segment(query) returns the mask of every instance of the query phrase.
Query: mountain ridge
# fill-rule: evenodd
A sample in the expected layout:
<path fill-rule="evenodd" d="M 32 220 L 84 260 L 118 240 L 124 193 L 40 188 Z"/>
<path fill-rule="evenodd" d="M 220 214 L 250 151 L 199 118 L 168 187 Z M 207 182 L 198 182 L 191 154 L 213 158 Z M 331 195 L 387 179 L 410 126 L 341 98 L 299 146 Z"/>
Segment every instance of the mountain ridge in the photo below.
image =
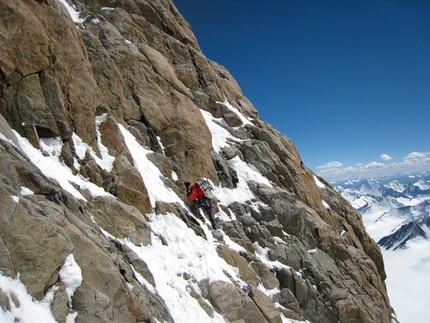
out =
<path fill-rule="evenodd" d="M 238 84 L 225 68 L 205 57 L 188 25 L 170 0 L 111 0 L 57 1 L 5 0 L 0 3 L 0 10 L 5 13 L 0 26 L 0 81 L 1 183 L 0 268 L 2 275 L 20 280 L 34 299 L 40 301 L 53 294 L 47 305 L 56 321 L 99 322 L 188 322 L 175 307 L 185 299 L 193 310 L 187 313 L 200 321 L 259 322 L 290 322 L 294 320 L 317 322 L 349 321 L 354 322 L 391 322 L 392 312 L 386 291 L 383 259 L 378 246 L 366 233 L 359 213 L 351 206 L 322 178 L 318 178 L 303 163 L 293 142 L 261 119 L 252 104 L 242 93 Z M 209 177 L 215 184 L 215 210 L 220 231 L 211 231 L 189 211 L 190 202 L 186 198 L 182 183 L 200 176 Z M 66 263 L 81 273 L 71 292 L 68 280 L 62 277 Z M 13 313 L 13 294 L 2 292 L 0 306 L 5 313 Z M 203 254 L 217 265 L 210 269 L 213 278 L 204 277 Z M 181 241 L 189 249 L 181 250 Z M 176 273 L 170 263 L 178 265 Z M 172 293 L 180 296 L 170 299 Z"/>
<path fill-rule="evenodd" d="M 429 237 L 427 233 L 429 227 L 428 223 L 430 190 L 429 189 L 429 176 L 426 172 L 417 174 L 395 175 L 378 178 L 364 179 L 344 182 L 340 181 L 333 184 L 336 189 L 359 210 L 364 217 L 368 216 L 373 218 L 371 214 L 374 212 L 380 214 L 375 221 L 375 223 L 386 218 L 396 218 L 403 220 L 398 227 L 394 228 L 390 234 L 380 238 L 377 242 L 381 247 L 397 249 L 404 248 L 408 241 L 417 237 L 428 239 Z"/>

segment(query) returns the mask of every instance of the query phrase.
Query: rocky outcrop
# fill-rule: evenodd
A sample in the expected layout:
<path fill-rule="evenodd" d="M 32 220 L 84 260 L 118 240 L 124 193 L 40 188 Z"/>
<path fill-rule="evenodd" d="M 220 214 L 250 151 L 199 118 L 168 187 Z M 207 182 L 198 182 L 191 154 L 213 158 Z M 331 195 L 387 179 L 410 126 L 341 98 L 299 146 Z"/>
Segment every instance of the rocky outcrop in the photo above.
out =
<path fill-rule="evenodd" d="M 67 0 L 1 0 L 0 5 L 0 139 L 0 270 L 2 275 L 20 279 L 30 295 L 39 301 L 54 290 L 51 310 L 57 322 L 65 322 L 67 315 L 77 313 L 76 322 L 181 322 L 157 288 L 160 277 L 136 249 L 156 244 L 174 249 L 150 220 L 157 215 L 174 215 L 192 229 L 192 234 L 213 243 L 213 256 L 234 270 L 230 273 L 220 270 L 222 276 L 204 280 L 191 271 L 178 273 L 178 277 L 189 282 L 187 290 L 209 320 L 235 322 L 282 322 L 283 317 L 314 322 L 390 322 L 391 310 L 384 283 L 385 275 L 381 252 L 376 244 L 366 233 L 359 214 L 322 179 L 318 179 L 302 162 L 294 143 L 263 121 L 227 70 L 204 56 L 188 24 L 179 13 L 171 0 Z M 211 232 L 189 213 L 184 196 L 183 183 L 205 175 L 221 190 L 234 190 L 245 182 L 234 165 L 239 161 L 262 174 L 268 181 L 246 181 L 246 188 L 252 197 L 245 200 L 214 200 L 220 231 Z M 75 180 L 54 178 L 54 169 L 43 169 L 23 148 L 25 138 L 37 150 L 55 157 Z M 70 300 L 58 271 L 71 253 L 82 271 L 82 281 Z M 207 120 L 208 115 L 227 134 L 228 145 L 217 147 L 219 133 L 214 132 Z M 48 152 L 42 148 L 46 140 L 61 142 L 61 151 Z M 157 185 L 166 193 L 163 201 L 154 196 L 152 185 Z M 0 306 L 7 311 L 7 295 L 0 291 Z M 145 151 L 145 161 L 138 159 L 136 149 Z M 71 20 L 70 11 L 80 13 L 79 20 Z M 147 159 L 153 168 L 140 168 Z"/>

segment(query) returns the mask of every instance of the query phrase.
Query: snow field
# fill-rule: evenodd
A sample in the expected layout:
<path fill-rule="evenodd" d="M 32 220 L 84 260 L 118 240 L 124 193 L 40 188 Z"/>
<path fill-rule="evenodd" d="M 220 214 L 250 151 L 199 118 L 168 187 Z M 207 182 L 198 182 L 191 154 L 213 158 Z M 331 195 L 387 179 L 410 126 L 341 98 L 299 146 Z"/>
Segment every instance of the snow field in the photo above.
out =
<path fill-rule="evenodd" d="M 416 238 L 406 243 L 405 249 L 389 250 L 381 248 L 384 260 L 385 270 L 387 275 L 386 284 L 391 306 L 393 307 L 398 320 L 403 323 L 429 323 L 430 309 L 430 242 L 421 238 Z M 388 203 L 379 203 L 370 196 L 357 194 L 354 190 L 346 190 L 341 193 L 356 208 L 367 205 L 371 206 L 362 213 L 363 222 L 369 235 L 376 241 L 394 232 L 407 221 L 409 216 L 414 216 L 414 209 L 407 216 L 391 211 L 392 205 Z M 428 198 L 426 195 L 419 198 L 396 198 L 395 201 L 405 206 L 417 206 Z M 405 185 L 396 180 L 389 183 L 389 187 L 399 192 L 403 192 Z M 422 180 L 416 184 L 426 190 L 430 185 Z"/>
<path fill-rule="evenodd" d="M 407 242 L 407 249 L 400 249 L 395 251 L 382 249 L 385 264 L 387 264 L 385 268 L 387 275 L 386 285 L 390 299 L 390 303 L 396 312 L 398 319 L 403 323 L 429 323 L 430 311 L 430 242 L 422 239 L 415 239 Z"/>

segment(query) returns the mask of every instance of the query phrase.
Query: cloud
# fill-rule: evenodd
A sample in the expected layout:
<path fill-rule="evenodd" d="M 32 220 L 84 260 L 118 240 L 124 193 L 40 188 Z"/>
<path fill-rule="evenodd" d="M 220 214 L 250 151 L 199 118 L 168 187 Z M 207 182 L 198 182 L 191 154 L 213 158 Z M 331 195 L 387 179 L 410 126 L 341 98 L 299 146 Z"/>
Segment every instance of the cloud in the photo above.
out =
<path fill-rule="evenodd" d="M 408 155 L 409 156 L 404 157 L 404 160 L 416 159 L 420 159 L 425 158 L 430 155 L 430 152 L 424 153 L 417 152 L 413 152 Z"/>
<path fill-rule="evenodd" d="M 417 152 L 412 152 L 407 156 L 403 158 L 403 165 L 407 165 L 413 167 L 419 166 L 423 164 L 430 164 L 430 152 L 423 153 Z"/>
<path fill-rule="evenodd" d="M 361 167 L 364 169 L 377 169 L 384 168 L 386 165 L 382 163 L 374 162 L 370 162 L 372 163 L 367 164 Z"/>
<path fill-rule="evenodd" d="M 322 169 L 335 168 L 342 167 L 343 165 L 343 164 L 337 161 L 333 161 L 335 162 L 330 162 L 324 165 L 319 166 L 316 168 Z"/>
<path fill-rule="evenodd" d="M 392 157 L 387 154 L 382 154 L 380 157 L 381 160 L 386 161 L 392 160 Z"/>
<path fill-rule="evenodd" d="M 358 164 L 354 167 L 349 166 L 344 168 L 340 162 L 332 162 L 318 167 L 320 170 L 318 174 L 328 180 L 337 180 L 361 177 L 367 178 L 371 177 L 391 175 L 403 173 L 410 173 L 424 171 L 430 171 L 430 152 L 413 152 L 403 158 L 403 162 L 386 164 L 378 162 L 371 162 L 367 164 Z M 386 160 L 392 159 L 391 157 L 385 154 L 381 154 L 381 159 Z M 391 159 L 383 159 L 388 157 Z"/>

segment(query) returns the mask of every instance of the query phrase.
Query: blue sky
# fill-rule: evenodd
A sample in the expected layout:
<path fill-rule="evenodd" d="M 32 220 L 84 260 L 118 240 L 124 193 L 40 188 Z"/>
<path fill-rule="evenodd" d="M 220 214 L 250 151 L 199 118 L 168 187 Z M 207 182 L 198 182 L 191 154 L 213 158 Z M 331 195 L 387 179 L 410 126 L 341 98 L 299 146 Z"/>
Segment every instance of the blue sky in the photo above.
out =
<path fill-rule="evenodd" d="M 226 67 L 238 82 L 244 94 L 253 104 L 262 118 L 294 141 L 305 164 L 317 173 L 329 179 L 345 173 L 364 174 L 371 169 L 387 172 L 412 164 L 414 169 L 430 169 L 430 1 L 422 0 L 297 0 L 293 1 L 285 0 L 173 0 L 180 12 L 190 24 L 204 54 L 210 59 Z"/>

